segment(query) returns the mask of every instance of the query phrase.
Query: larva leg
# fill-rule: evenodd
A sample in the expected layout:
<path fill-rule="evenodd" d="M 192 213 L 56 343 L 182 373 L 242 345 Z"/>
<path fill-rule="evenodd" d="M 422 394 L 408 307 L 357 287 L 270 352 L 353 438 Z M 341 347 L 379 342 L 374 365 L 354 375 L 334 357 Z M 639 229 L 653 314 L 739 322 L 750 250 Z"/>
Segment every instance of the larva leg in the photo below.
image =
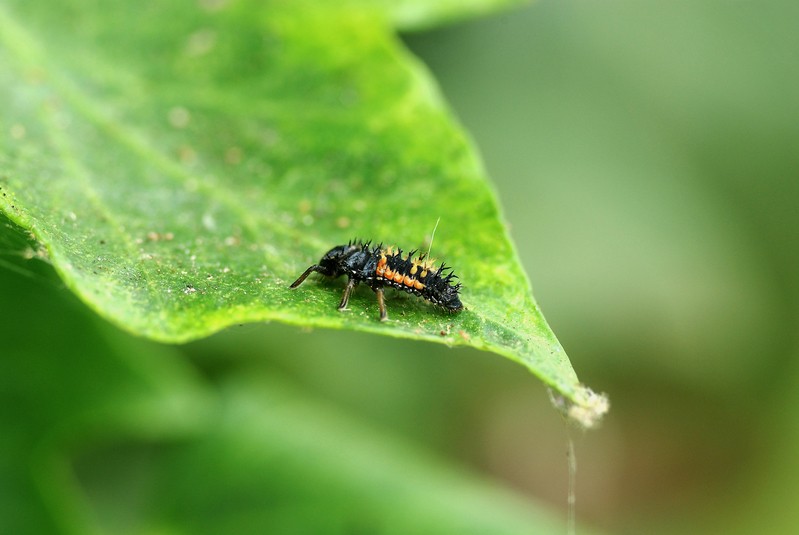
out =
<path fill-rule="evenodd" d="M 385 305 L 384 298 L 384 292 L 382 287 L 374 290 L 376 294 L 380 313 L 380 321 L 382 322 L 388 320 L 387 310 Z"/>
<path fill-rule="evenodd" d="M 342 311 L 346 309 L 350 296 L 355 285 L 355 281 L 349 278 L 346 286 L 340 303 L 338 307 L 338 311 Z"/>

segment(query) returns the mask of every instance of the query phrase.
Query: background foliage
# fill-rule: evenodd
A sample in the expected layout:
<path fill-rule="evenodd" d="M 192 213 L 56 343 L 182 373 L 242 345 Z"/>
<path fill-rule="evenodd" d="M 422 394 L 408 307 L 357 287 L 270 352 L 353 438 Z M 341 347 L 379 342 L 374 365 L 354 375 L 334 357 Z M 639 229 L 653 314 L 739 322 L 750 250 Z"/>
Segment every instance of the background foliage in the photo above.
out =
<path fill-rule="evenodd" d="M 411 39 L 412 47 L 437 73 L 447 95 L 483 151 L 541 303 L 583 379 L 612 394 L 613 408 L 603 429 L 578 443 L 578 508 L 586 518 L 619 533 L 791 533 L 798 519 L 794 504 L 799 479 L 798 442 L 799 322 L 799 152 L 798 65 L 792 58 L 799 45 L 795 28 L 799 8 L 792 2 L 572 2 L 542 2 L 517 12 Z M 498 417 L 482 458 L 523 488 L 557 502 L 563 482 L 546 471 L 544 460 L 528 461 L 525 470 L 506 458 L 515 451 L 519 460 L 532 450 L 541 456 L 548 432 L 543 424 L 517 430 Z"/>

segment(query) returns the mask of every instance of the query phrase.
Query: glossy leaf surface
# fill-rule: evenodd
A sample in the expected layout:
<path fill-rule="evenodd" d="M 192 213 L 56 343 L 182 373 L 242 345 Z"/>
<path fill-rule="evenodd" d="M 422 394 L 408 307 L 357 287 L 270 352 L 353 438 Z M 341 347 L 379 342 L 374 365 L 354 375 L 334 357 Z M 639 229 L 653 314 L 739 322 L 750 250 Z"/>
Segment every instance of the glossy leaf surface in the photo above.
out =
<path fill-rule="evenodd" d="M 0 151 L 0 205 L 10 218 L 33 233 L 68 286 L 94 310 L 130 332 L 161 341 L 182 342 L 206 336 L 235 323 L 275 320 L 302 325 L 357 329 L 490 350 L 519 361 L 564 396 L 563 409 L 588 408 L 588 426 L 605 410 L 578 382 L 566 356 L 535 303 L 478 157 L 447 109 L 429 75 L 399 43 L 390 24 L 396 14 L 376 5 L 330 5 L 324 2 L 109 2 L 100 7 L 84 0 L 54 3 L 8 2 L 0 10 L 0 99 L 11 104 L 0 113 L 2 144 Z M 307 283 L 295 292 L 287 289 L 290 282 L 331 247 L 359 237 L 425 250 L 437 219 L 441 219 L 431 254 L 453 266 L 463 282 L 464 313 L 452 317 L 412 297 L 389 295 L 390 322 L 380 325 L 372 292 L 357 291 L 346 314 L 335 311 L 343 283 Z"/>

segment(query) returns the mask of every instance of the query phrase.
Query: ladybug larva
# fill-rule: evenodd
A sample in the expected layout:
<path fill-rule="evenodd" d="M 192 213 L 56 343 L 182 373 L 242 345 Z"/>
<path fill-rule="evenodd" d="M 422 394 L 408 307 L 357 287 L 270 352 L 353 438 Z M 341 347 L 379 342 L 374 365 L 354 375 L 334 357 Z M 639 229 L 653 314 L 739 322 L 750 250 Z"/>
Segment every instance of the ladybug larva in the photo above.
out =
<path fill-rule="evenodd" d="M 364 283 L 376 293 L 380 314 L 380 321 L 388 320 L 383 288 L 389 287 L 416 295 L 451 313 L 458 313 L 464 308 L 459 297 L 460 283 L 453 284 L 453 279 L 459 278 L 443 263 L 437 267 L 422 254 L 415 258 L 416 251 L 411 251 L 404 256 L 401 249 L 387 248 L 382 245 L 371 246 L 371 242 L 357 240 L 330 249 L 318 263 L 308 267 L 289 288 L 297 288 L 313 271 L 334 279 L 346 274 L 348 280 L 338 308 L 339 311 L 346 309 L 352 290 L 360 283 Z"/>

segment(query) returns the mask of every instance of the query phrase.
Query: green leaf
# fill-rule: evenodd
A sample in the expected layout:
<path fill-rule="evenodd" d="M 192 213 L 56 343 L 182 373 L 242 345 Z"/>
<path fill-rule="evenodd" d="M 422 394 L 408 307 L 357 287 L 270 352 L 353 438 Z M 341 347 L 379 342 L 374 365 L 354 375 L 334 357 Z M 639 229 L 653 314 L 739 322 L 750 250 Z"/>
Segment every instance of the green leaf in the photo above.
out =
<path fill-rule="evenodd" d="M 398 44 L 384 11 L 322 2 L 198 2 L 191 0 L 95 3 L 85 0 L 52 3 L 17 0 L 0 5 L 0 99 L 7 104 L 0 112 L 0 208 L 42 242 L 64 282 L 94 310 L 130 332 L 171 343 L 201 338 L 235 323 L 275 320 L 302 325 L 363 330 L 490 350 L 521 362 L 558 392 L 558 405 L 590 427 L 606 409 L 606 402 L 580 385 L 565 354 L 536 305 L 479 159 L 446 107 L 428 73 Z M 406 295 L 388 296 L 390 323 L 378 323 L 373 295 L 357 291 L 346 314 L 336 312 L 341 284 L 310 282 L 292 292 L 286 287 L 326 250 L 355 236 L 393 243 L 406 249 L 430 247 L 430 232 L 440 217 L 432 255 L 455 267 L 463 283 L 464 312 L 452 317 Z"/>

